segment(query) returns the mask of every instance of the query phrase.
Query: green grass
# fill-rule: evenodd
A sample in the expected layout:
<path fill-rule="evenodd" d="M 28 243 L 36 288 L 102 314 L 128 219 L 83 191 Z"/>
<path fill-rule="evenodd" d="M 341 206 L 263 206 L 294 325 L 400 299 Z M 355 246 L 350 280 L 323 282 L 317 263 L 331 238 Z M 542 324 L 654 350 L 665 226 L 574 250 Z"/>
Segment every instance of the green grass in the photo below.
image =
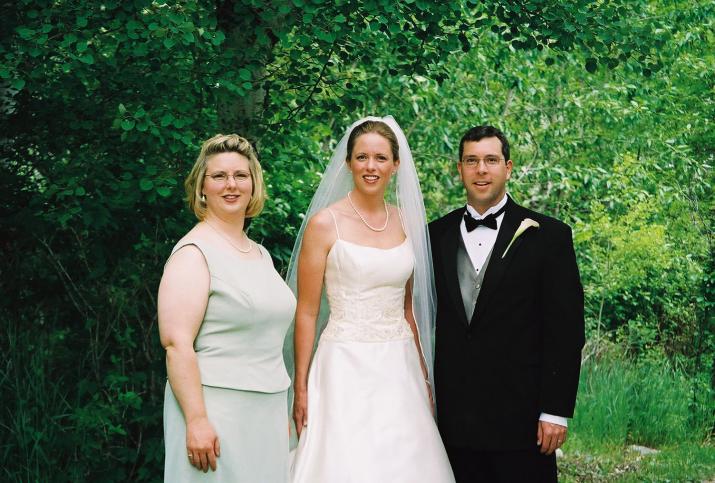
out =
<path fill-rule="evenodd" d="M 577 406 L 571 429 L 583 439 L 596 444 L 621 444 L 630 443 L 648 446 L 671 445 L 683 442 L 705 440 L 713 424 L 713 404 L 711 391 L 700 383 L 697 377 L 690 377 L 679 370 L 672 368 L 667 361 L 644 361 L 636 362 L 620 359 L 608 359 L 583 366 Z"/>
<path fill-rule="evenodd" d="M 648 455 L 641 455 L 625 446 L 613 446 L 601 445 L 595 448 L 587 447 L 583 449 L 583 442 L 577 442 L 575 437 L 564 446 L 564 456 L 559 459 L 559 481 L 563 483 L 576 482 L 663 482 L 708 481 L 715 480 L 715 446 L 711 444 L 686 443 L 674 446 L 660 448 L 658 454 Z"/>
<path fill-rule="evenodd" d="M 715 446 L 709 445 L 683 444 L 677 447 L 665 448 L 656 458 L 643 460 L 642 469 L 642 474 L 646 479 L 661 480 L 666 479 L 677 482 L 682 477 L 695 480 L 715 480 Z"/>
<path fill-rule="evenodd" d="M 707 374 L 691 376 L 671 366 L 666 359 L 633 361 L 621 357 L 609 356 L 583 366 L 576 412 L 569 428 L 569 438 L 564 448 L 564 457 L 559 460 L 560 482 L 584 482 L 618 481 L 631 482 L 652 481 L 657 482 L 706 481 L 715 480 L 715 446 L 710 439 L 715 420 L 715 408 L 712 391 L 703 381 Z M 658 454 L 644 455 L 631 449 L 631 445 L 644 446 L 658 450 Z"/>

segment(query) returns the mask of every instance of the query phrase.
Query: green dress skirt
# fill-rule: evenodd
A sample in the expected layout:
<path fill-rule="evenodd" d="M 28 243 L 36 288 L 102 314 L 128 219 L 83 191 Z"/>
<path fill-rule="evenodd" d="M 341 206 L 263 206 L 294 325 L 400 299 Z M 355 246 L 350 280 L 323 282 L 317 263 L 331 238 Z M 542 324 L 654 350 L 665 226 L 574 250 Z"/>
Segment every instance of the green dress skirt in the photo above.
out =
<path fill-rule="evenodd" d="M 187 456 L 186 443 L 186 428 L 180 407 L 167 381 L 165 392 L 164 409 L 164 426 L 166 447 L 165 482 L 173 482 L 280 483 L 287 482 L 289 437 L 288 428 L 287 392 L 266 393 L 202 386 L 206 409 L 210 421 L 218 435 L 220 446 L 220 456 L 217 460 L 217 470 L 204 473 L 191 465 Z"/>

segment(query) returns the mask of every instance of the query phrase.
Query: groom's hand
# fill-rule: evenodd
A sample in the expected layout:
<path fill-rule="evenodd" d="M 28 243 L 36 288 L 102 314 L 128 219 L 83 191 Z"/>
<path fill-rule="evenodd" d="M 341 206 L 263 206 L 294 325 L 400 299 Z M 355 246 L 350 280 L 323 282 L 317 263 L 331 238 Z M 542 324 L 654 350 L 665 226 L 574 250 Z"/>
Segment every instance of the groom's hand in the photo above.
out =
<path fill-rule="evenodd" d="M 537 443 L 540 447 L 540 452 L 543 454 L 550 455 L 558 448 L 562 446 L 566 439 L 567 432 L 567 428 L 564 426 L 539 420 L 538 422 L 537 437 Z"/>

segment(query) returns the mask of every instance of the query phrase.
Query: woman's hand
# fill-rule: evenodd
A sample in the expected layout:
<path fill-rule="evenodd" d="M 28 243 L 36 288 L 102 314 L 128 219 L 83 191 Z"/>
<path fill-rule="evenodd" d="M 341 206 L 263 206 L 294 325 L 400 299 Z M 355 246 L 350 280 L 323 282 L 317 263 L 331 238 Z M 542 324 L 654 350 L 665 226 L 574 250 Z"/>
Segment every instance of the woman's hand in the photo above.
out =
<path fill-rule="evenodd" d="M 431 385 L 429 381 L 430 380 L 425 379 L 426 387 L 428 395 L 429 402 L 432 415 L 434 418 L 435 412 L 435 405 L 432 392 Z"/>
<path fill-rule="evenodd" d="M 220 448 L 219 439 L 213 427 L 206 417 L 201 417 L 187 423 L 187 433 L 186 437 L 187 455 L 191 464 L 198 469 L 207 472 L 209 467 L 215 472 L 217 464 L 216 460 L 220 455 Z"/>
<path fill-rule="evenodd" d="M 300 390 L 296 389 L 294 397 L 293 408 L 293 417 L 295 422 L 297 434 L 299 439 L 304 427 L 307 427 L 308 421 L 307 389 Z"/>

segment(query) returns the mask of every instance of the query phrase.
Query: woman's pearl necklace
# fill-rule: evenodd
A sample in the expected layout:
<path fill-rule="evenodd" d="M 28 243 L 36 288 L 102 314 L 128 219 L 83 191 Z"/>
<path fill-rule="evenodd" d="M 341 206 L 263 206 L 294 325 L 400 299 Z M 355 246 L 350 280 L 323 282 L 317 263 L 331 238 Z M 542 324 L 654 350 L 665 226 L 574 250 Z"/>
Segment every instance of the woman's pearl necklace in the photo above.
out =
<path fill-rule="evenodd" d="M 243 249 L 238 246 L 231 241 L 228 237 L 223 234 L 206 220 L 203 221 L 221 237 L 229 243 L 233 247 L 237 250 L 242 253 L 249 253 L 252 249 L 253 245 L 250 239 L 246 237 L 248 241 L 248 249 Z"/>
<path fill-rule="evenodd" d="M 378 232 L 382 232 L 387 228 L 389 221 L 389 213 L 386 201 L 383 199 L 384 206 L 386 215 L 386 219 L 384 225 L 380 228 L 376 228 L 370 225 L 359 211 L 358 211 L 351 198 L 351 192 L 348 192 L 347 196 L 350 204 L 352 208 L 366 226 L 373 231 Z"/>

